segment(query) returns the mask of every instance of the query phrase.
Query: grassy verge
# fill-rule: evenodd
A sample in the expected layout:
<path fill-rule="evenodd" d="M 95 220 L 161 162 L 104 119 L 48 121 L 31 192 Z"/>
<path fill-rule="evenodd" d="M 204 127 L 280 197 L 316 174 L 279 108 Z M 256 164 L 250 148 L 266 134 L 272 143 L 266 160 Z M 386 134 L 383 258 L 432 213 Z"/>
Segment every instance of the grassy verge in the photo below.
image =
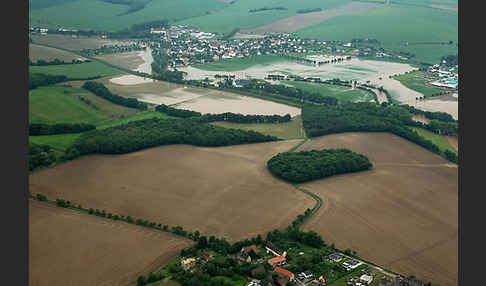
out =
<path fill-rule="evenodd" d="M 447 150 L 451 151 L 458 155 L 458 152 L 453 148 L 445 137 L 434 133 L 424 129 L 415 127 L 410 127 L 411 129 L 415 131 L 421 136 L 431 141 L 436 145 L 437 145 L 443 153 L 446 149 Z"/>

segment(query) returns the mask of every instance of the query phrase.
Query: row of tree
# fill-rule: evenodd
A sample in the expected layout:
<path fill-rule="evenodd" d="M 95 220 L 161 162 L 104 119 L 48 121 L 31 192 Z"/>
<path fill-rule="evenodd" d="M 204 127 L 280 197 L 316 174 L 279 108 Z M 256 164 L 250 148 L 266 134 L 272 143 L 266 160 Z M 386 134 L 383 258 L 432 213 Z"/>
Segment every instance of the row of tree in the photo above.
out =
<path fill-rule="evenodd" d="M 420 115 L 422 115 L 427 118 L 431 120 L 436 120 L 446 122 L 458 122 L 449 113 L 443 112 L 435 112 L 425 111 L 418 109 L 417 110 L 414 106 L 406 105 L 408 104 L 403 104 L 399 106 L 401 106 L 408 109 L 410 113 Z"/>
<path fill-rule="evenodd" d="M 50 61 L 46 61 L 42 59 L 40 59 L 35 62 L 34 62 L 29 59 L 29 65 L 32 66 L 42 66 L 57 65 L 74 64 L 78 64 L 88 62 L 90 62 L 90 60 L 86 60 L 82 61 L 77 59 L 74 59 L 68 62 L 55 58 L 54 60 Z"/>
<path fill-rule="evenodd" d="M 141 102 L 134 98 L 127 98 L 111 93 L 102 83 L 91 81 L 87 81 L 83 84 L 82 88 L 86 89 L 90 91 L 96 95 L 105 99 L 113 103 L 124 106 L 138 109 L 143 110 L 147 110 L 147 103 Z"/>
<path fill-rule="evenodd" d="M 35 123 L 31 123 L 29 126 L 29 136 L 48 135 L 58 134 L 73 133 L 79 133 L 91 130 L 96 129 L 95 125 L 83 123 L 61 123 L 55 124 L 49 125 L 51 124 Z"/>
<path fill-rule="evenodd" d="M 171 116 L 183 118 L 198 117 L 200 117 L 202 114 L 199 112 L 189 110 L 173 108 L 164 104 L 163 104 L 156 106 L 155 110 L 159 112 L 161 112 Z"/>
<path fill-rule="evenodd" d="M 288 152 L 280 153 L 269 160 L 267 165 L 271 173 L 280 178 L 293 183 L 299 183 L 327 177 L 339 174 L 362 171 L 372 168 L 372 164 L 366 156 L 351 151 L 346 149 L 325 149 L 323 150 L 318 150 L 295 152 Z"/>
<path fill-rule="evenodd" d="M 211 122 L 222 121 L 238 123 L 280 123 L 289 122 L 291 119 L 290 113 L 283 116 L 279 115 L 247 115 L 231 113 L 230 111 L 225 113 L 217 114 L 204 114 L 198 119 L 202 122 Z"/>
<path fill-rule="evenodd" d="M 275 137 L 266 135 L 253 131 L 247 131 L 235 129 L 228 129 L 206 123 L 202 123 L 194 119 L 165 119 L 154 118 L 150 119 L 130 122 L 126 124 L 102 130 L 95 130 L 84 133 L 76 140 L 73 147 L 67 149 L 67 154 L 78 155 L 97 153 L 108 154 L 119 154 L 132 152 L 151 147 L 172 144 L 189 144 L 199 146 L 223 146 L 272 141 L 279 140 Z"/>

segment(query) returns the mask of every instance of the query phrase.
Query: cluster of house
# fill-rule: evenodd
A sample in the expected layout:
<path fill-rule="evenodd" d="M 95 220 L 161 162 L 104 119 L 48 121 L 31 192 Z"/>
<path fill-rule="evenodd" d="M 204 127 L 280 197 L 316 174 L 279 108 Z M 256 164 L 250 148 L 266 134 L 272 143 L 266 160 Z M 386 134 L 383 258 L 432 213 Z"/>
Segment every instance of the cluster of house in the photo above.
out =
<path fill-rule="evenodd" d="M 42 35 L 46 35 L 49 30 L 48 28 L 32 27 L 30 27 L 29 30 L 29 32 L 34 33 L 40 33 Z"/>
<path fill-rule="evenodd" d="M 309 53 L 321 51 L 335 51 L 334 46 L 328 45 L 325 41 L 311 40 L 305 40 L 289 34 L 282 34 L 268 35 L 263 38 L 255 39 L 225 40 L 210 40 L 214 35 L 209 33 L 199 32 L 194 32 L 190 29 L 173 32 L 160 30 L 161 35 L 161 39 L 167 41 L 169 47 L 168 54 L 171 60 L 171 66 L 185 66 L 189 65 L 215 61 L 223 59 L 238 58 L 243 58 L 252 56 L 276 54 L 305 53 Z"/>

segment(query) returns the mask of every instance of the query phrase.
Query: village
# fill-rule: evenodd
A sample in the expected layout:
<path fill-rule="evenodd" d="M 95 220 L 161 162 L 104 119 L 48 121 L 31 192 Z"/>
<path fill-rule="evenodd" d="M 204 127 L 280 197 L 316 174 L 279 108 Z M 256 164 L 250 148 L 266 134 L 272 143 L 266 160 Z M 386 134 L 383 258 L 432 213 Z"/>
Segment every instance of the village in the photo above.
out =
<path fill-rule="evenodd" d="M 411 277 L 403 277 L 384 270 L 380 268 L 340 252 L 327 250 L 319 254 L 314 251 L 308 254 L 309 248 L 297 246 L 284 251 L 270 242 L 259 245 L 253 244 L 241 248 L 239 252 L 225 256 L 211 250 L 198 251 L 198 255 L 181 257 L 178 262 L 183 271 L 187 273 L 203 273 L 212 267 L 207 267 L 207 263 L 217 261 L 216 265 L 224 265 L 226 259 L 232 259 L 242 266 L 249 266 L 251 270 L 247 278 L 246 286 L 286 285 L 311 286 L 337 285 L 356 286 L 402 286 L 406 285 L 413 286 L 420 286 L 424 285 L 421 281 Z M 318 272 L 312 270 L 318 268 L 329 270 Z"/>

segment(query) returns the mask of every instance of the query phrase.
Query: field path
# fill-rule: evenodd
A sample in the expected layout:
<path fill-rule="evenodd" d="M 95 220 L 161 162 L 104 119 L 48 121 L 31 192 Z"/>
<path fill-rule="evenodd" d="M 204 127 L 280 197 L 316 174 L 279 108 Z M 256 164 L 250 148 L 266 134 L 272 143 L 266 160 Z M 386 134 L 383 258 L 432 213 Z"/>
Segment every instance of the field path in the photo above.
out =
<path fill-rule="evenodd" d="M 254 33 L 258 34 L 267 33 L 276 33 L 293 32 L 300 29 L 317 24 L 335 17 L 363 12 L 382 6 L 382 4 L 362 2 L 351 2 L 336 8 L 324 10 L 319 12 L 315 12 L 295 15 L 263 26 L 251 29 L 242 29 L 239 33 Z"/>

